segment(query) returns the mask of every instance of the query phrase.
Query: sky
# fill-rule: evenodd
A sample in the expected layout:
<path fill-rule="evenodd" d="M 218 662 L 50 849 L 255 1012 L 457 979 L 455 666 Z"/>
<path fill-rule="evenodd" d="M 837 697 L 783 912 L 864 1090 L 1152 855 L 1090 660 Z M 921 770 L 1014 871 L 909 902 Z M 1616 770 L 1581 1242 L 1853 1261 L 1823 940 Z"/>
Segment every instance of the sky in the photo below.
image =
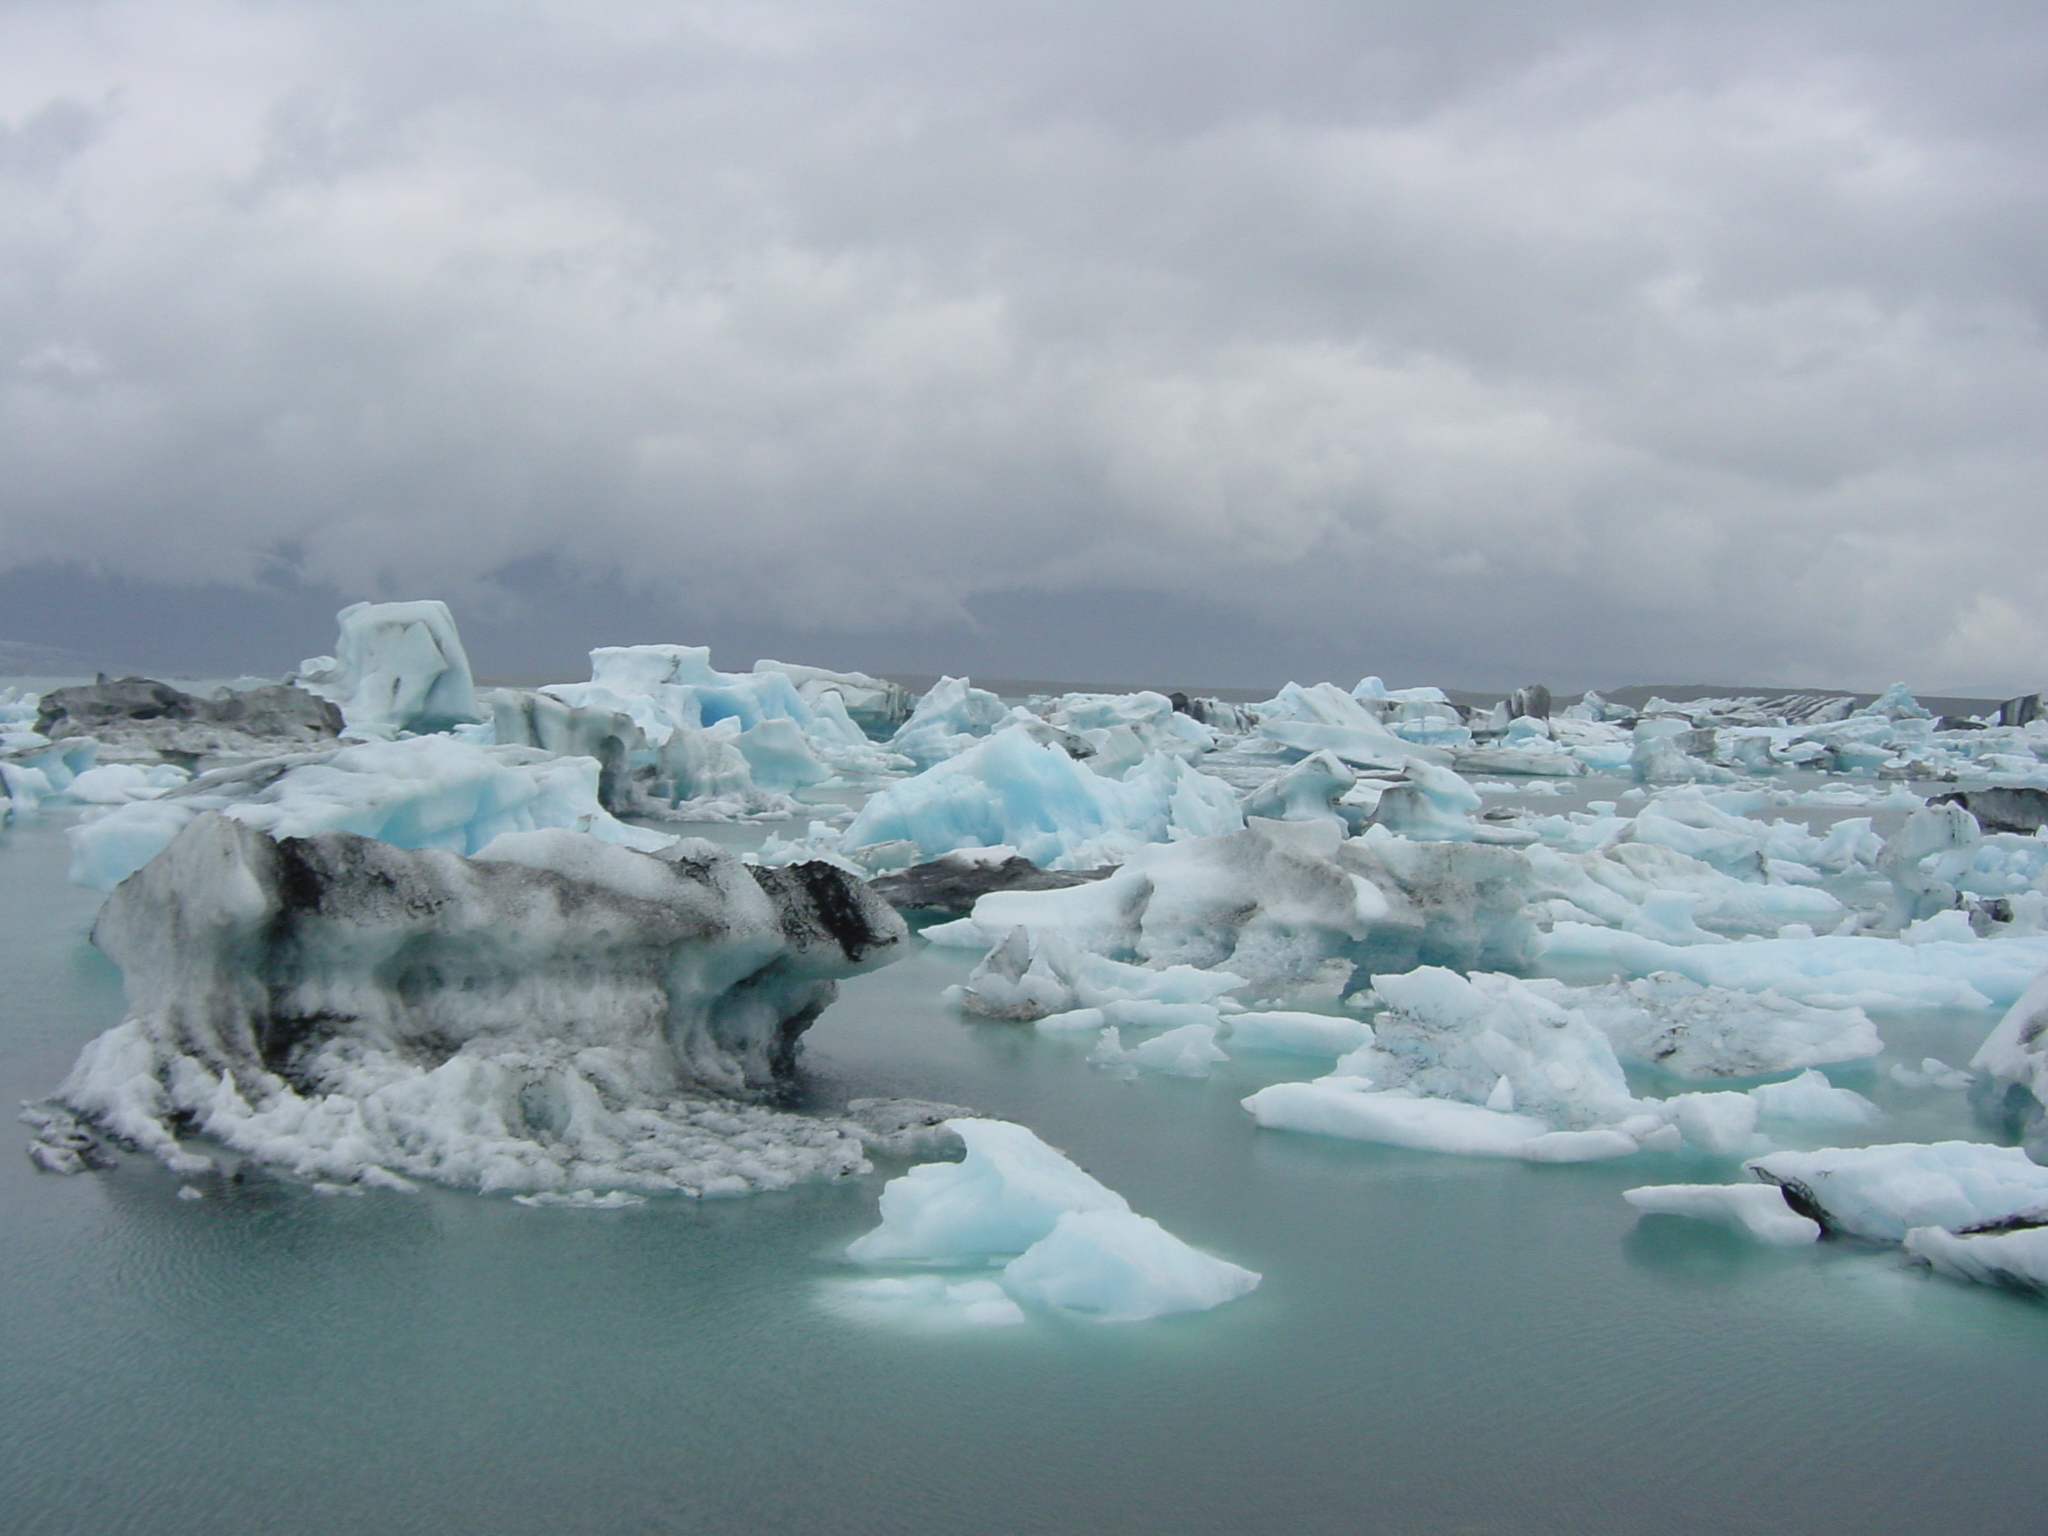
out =
<path fill-rule="evenodd" d="M 2006 695 L 2048 684 L 2047 6 L 2030 4 L 1467 0 L 999 0 L 0 1 L 0 639 L 67 646 L 128 666 L 279 670 L 332 645 L 334 608 L 352 600 L 445 597 L 485 675 L 572 678 L 590 644 L 710 643 L 721 666 L 767 657 L 886 671 L 1237 687 L 1364 675 L 1464 687 L 1732 681 Z"/>

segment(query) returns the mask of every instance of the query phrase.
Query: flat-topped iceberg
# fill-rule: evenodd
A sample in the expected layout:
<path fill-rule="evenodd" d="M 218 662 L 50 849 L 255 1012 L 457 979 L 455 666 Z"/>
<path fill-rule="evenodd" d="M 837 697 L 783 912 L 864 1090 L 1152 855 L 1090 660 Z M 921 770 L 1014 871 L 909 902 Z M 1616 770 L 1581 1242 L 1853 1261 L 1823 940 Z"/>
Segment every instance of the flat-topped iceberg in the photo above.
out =
<path fill-rule="evenodd" d="M 1820 1223 L 1791 1209 L 1778 1186 L 1761 1184 L 1731 1185 L 1674 1184 L 1636 1187 L 1623 1192 L 1623 1199 L 1645 1213 L 1680 1216 L 1731 1227 L 1774 1246 L 1798 1246 L 1813 1243 L 1823 1234 Z"/>
<path fill-rule="evenodd" d="M 122 967 L 131 1016 L 87 1046 L 55 1097 L 68 1111 L 183 1170 L 211 1161 L 184 1141 L 191 1134 L 315 1180 L 373 1182 L 418 1178 L 487 1190 L 730 1193 L 862 1169 L 859 1132 L 847 1123 L 784 1114 L 731 1097 L 771 1094 L 788 1081 L 801 1033 L 833 996 L 837 979 L 888 962 L 906 937 L 901 920 L 857 880 L 827 865 L 756 870 L 709 843 L 685 840 L 653 856 L 562 829 L 504 834 L 473 859 L 336 832 L 277 838 L 221 814 L 202 815 L 107 900 L 93 940 Z"/>

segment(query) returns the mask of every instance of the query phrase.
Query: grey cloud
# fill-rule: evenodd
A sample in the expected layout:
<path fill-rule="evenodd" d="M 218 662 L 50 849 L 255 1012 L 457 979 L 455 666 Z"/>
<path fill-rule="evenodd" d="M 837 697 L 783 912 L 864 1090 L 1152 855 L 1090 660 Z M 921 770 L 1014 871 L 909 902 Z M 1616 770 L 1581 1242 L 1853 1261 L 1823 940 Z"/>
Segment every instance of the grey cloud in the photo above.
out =
<path fill-rule="evenodd" d="M 1005 673 L 1119 675 L 1119 657 L 1232 635 L 1270 670 L 1429 668 L 1441 682 L 1708 676 L 1999 689 L 2037 684 L 2048 592 L 2040 151 L 2048 107 L 2028 85 L 2048 24 L 2025 6 L 1339 4 L 944 5 L 254 6 L 162 0 L 153 5 L 17 6 L 0 15 L 0 147 L 61 141 L 0 220 L 0 443 L 0 569 L 77 565 L 110 579 L 452 598 L 492 622 L 539 622 L 547 592 L 506 571 L 548 571 L 562 593 L 614 591 L 702 632 L 857 646 L 939 668 L 950 645 Z"/>

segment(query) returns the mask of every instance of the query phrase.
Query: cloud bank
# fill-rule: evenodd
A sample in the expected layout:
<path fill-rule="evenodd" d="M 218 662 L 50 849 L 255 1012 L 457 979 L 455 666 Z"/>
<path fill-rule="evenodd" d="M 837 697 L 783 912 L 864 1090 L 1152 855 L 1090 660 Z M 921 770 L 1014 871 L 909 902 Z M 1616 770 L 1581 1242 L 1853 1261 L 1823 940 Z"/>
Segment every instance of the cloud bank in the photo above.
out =
<path fill-rule="evenodd" d="M 2048 343 L 2043 336 L 2044 15 L 2034 6 L 1273 4 L 646 3 L 435 5 L 63 0 L 0 12 L 0 572 L 67 568 L 110 583 L 316 586 L 355 596 L 436 594 L 509 621 L 547 597 L 508 571 L 620 591 L 682 623 L 901 639 L 971 632 L 993 603 L 1071 613 L 1109 677 L 1121 647 L 1213 622 L 1298 643 L 1304 668 L 1400 657 L 1445 681 L 1712 677 L 2000 691 L 2037 686 L 2048 645 Z"/>

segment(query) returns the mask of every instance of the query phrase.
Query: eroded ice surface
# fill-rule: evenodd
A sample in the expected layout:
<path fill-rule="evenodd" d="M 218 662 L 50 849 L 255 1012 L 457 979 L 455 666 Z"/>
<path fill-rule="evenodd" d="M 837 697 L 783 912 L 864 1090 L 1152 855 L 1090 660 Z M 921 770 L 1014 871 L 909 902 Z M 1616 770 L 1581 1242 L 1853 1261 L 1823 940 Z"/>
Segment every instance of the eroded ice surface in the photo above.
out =
<path fill-rule="evenodd" d="M 414 1177 L 486 1190 L 732 1193 L 857 1172 L 866 1166 L 857 1128 L 734 1101 L 788 1080 L 800 1033 L 832 997 L 836 980 L 892 959 L 906 936 L 900 919 L 855 880 L 825 865 L 760 871 L 704 841 L 679 842 L 658 857 L 562 829 L 504 834 L 472 859 L 334 832 L 280 839 L 211 812 L 190 823 L 164 853 L 114 891 L 94 928 L 95 943 L 122 966 L 131 1017 L 89 1044 L 54 1097 L 65 1110 L 184 1171 L 212 1165 L 188 1133 L 313 1180 L 390 1183 Z"/>

